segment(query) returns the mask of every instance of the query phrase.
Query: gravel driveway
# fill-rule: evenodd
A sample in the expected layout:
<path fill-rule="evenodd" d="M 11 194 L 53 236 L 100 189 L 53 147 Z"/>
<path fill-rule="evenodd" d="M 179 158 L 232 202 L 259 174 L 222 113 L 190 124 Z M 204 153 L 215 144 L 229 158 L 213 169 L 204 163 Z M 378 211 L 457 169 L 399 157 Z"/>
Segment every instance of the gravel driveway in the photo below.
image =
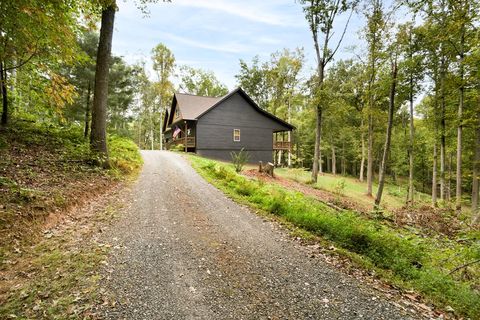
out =
<path fill-rule="evenodd" d="M 200 177 L 180 155 L 164 151 L 143 151 L 145 164 L 138 182 L 133 189 L 131 205 L 115 225 L 106 232 L 105 239 L 113 247 L 103 283 L 117 302 L 115 308 L 106 308 L 101 311 L 106 319 L 411 319 L 408 315 L 383 298 L 380 294 L 357 280 L 345 275 L 317 257 L 311 258 L 302 246 L 289 238 L 274 222 L 265 221 L 244 207 L 235 203 Z"/>

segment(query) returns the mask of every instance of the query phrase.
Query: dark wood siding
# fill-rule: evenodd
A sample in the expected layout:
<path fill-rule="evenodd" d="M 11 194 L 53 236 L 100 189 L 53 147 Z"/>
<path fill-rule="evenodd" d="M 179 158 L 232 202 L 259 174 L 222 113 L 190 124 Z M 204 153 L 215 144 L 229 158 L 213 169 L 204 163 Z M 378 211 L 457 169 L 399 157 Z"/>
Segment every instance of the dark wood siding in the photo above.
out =
<path fill-rule="evenodd" d="M 231 160 L 230 151 L 238 151 L 244 148 L 250 153 L 250 162 L 267 161 L 272 161 L 273 143 L 273 131 L 280 130 L 289 130 L 281 124 L 269 118 L 255 109 L 238 93 L 236 93 L 198 119 L 196 132 L 197 148 L 197 152 L 201 155 L 226 160 Z M 236 143 L 233 139 L 233 129 L 240 129 L 241 133 L 240 141 Z"/>

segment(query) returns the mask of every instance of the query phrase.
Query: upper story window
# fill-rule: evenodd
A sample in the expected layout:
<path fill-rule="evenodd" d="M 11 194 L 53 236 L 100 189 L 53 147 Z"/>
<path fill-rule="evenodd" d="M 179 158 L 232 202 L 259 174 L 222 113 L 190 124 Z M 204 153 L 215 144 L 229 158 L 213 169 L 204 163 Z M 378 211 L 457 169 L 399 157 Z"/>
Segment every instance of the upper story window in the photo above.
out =
<path fill-rule="evenodd" d="M 234 129 L 233 132 L 233 139 L 235 142 L 239 142 L 240 140 L 240 129 Z"/>
<path fill-rule="evenodd" d="M 178 108 L 175 108 L 175 119 L 179 118 L 180 117 L 179 110 Z"/>

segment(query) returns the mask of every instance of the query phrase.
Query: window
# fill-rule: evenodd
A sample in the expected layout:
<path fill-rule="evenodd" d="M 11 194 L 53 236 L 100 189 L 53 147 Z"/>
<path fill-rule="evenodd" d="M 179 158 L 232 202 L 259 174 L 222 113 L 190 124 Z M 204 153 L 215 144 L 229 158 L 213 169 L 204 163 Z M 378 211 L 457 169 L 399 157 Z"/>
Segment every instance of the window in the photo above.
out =
<path fill-rule="evenodd" d="M 235 142 L 239 142 L 240 140 L 240 129 L 234 129 L 233 132 L 233 139 Z"/>

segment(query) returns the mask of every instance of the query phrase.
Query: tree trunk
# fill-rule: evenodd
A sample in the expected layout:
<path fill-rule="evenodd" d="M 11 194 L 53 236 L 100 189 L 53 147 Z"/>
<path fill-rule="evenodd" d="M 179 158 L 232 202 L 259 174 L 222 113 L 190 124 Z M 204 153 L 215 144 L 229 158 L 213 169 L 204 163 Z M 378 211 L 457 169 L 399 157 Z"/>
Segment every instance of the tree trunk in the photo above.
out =
<path fill-rule="evenodd" d="M 369 115 L 368 122 L 368 140 L 367 161 L 367 196 L 372 196 L 373 178 L 373 117 L 370 113 Z"/>
<path fill-rule="evenodd" d="M 321 139 L 321 131 L 322 113 L 322 109 L 321 107 L 317 105 L 316 108 L 316 119 L 315 140 L 314 155 L 312 173 L 312 181 L 316 183 L 317 181 L 319 170 L 322 171 L 321 168 L 321 153 L 320 149 Z"/>
<path fill-rule="evenodd" d="M 159 140 L 160 138 L 159 146 L 160 150 L 163 150 L 163 124 L 164 116 L 163 116 L 165 111 L 163 107 L 162 106 L 162 99 L 161 94 L 159 99 L 160 99 L 159 103 L 160 107 L 160 111 L 159 128 Z"/>
<path fill-rule="evenodd" d="M 150 130 L 150 141 L 151 147 L 150 145 L 151 150 L 154 150 L 154 132 L 153 125 L 152 123 Z"/>
<path fill-rule="evenodd" d="M 317 104 L 316 109 L 316 121 L 315 142 L 314 155 L 312 173 L 312 181 L 316 183 L 317 181 L 319 171 L 322 172 L 321 159 L 321 145 L 322 123 L 322 106 Z M 315 31 L 313 37 L 317 60 L 318 84 L 318 88 L 319 94 L 322 89 L 324 78 L 326 59 L 325 55 L 328 51 L 329 33 L 330 29 L 327 29 L 323 50 L 324 56 L 322 57 L 320 53 L 317 35 L 316 35 Z"/>
<path fill-rule="evenodd" d="M 453 158 L 453 152 L 451 152 L 450 155 L 449 159 L 448 172 L 448 177 L 446 187 L 446 197 L 445 195 L 446 201 L 450 201 L 451 199 L 451 182 L 452 176 Z"/>
<path fill-rule="evenodd" d="M 382 160 L 380 167 L 379 176 L 379 184 L 377 193 L 375 201 L 375 207 L 378 208 L 380 204 L 382 196 L 384 186 L 385 176 L 385 172 L 387 160 L 387 155 L 389 154 L 391 138 L 391 134 L 393 125 L 393 121 L 395 104 L 395 100 L 397 77 L 397 61 L 395 60 L 392 66 L 392 81 L 390 90 L 388 119 L 386 137 Z"/>
<path fill-rule="evenodd" d="M 94 97 L 92 113 L 91 144 L 91 149 L 100 155 L 102 164 L 107 168 L 109 165 L 106 135 L 107 99 L 108 97 L 108 86 L 109 64 L 111 52 L 116 4 L 114 2 L 102 11 L 100 35 L 97 54 L 94 93 Z"/>
<path fill-rule="evenodd" d="M 88 82 L 87 95 L 86 101 L 85 118 L 84 133 L 84 137 L 87 138 L 90 130 L 89 128 L 90 124 L 90 105 L 91 87 L 91 83 L 90 81 Z"/>
<path fill-rule="evenodd" d="M 8 95 L 6 83 L 7 79 L 7 75 L 5 71 L 4 70 L 4 62 L 0 60 L 0 89 L 2 97 L 2 110 L 1 123 L 2 127 L 7 125 L 9 120 L 8 111 L 8 98 L 7 93 Z"/>
<path fill-rule="evenodd" d="M 437 143 L 438 142 L 434 141 L 433 150 L 433 161 L 432 180 L 432 206 L 437 207 L 437 159 Z"/>
<path fill-rule="evenodd" d="M 446 123 L 445 118 L 446 108 L 445 85 L 445 58 L 443 55 L 441 62 L 440 83 L 441 89 L 440 87 L 441 93 L 441 122 L 440 153 L 440 199 L 445 201 L 446 191 L 445 173 L 446 155 Z"/>
<path fill-rule="evenodd" d="M 363 128 L 363 119 L 362 117 L 361 124 L 361 155 L 360 170 L 360 174 L 359 178 L 360 182 L 363 182 L 364 180 L 364 175 L 365 157 L 365 140 Z"/>
<path fill-rule="evenodd" d="M 471 205 L 472 219 L 472 224 L 476 224 L 479 214 L 478 202 L 479 198 L 479 186 L 480 164 L 480 94 L 478 100 L 478 105 L 479 109 L 477 111 L 477 124 L 476 133 L 475 148 L 475 152 L 473 166 L 472 179 L 473 177 L 472 186 L 472 201 Z"/>
<path fill-rule="evenodd" d="M 331 160 L 332 174 L 335 175 L 336 175 L 336 159 L 335 146 L 332 144 L 331 148 L 332 154 Z"/>
<path fill-rule="evenodd" d="M 462 32 L 461 39 L 461 48 L 459 62 L 460 81 L 459 94 L 459 102 L 457 118 L 458 123 L 457 126 L 457 146 L 456 169 L 456 208 L 457 214 L 461 214 L 462 178 L 462 140 L 463 118 L 464 96 L 464 51 L 463 49 L 465 38 L 464 32 Z"/>
<path fill-rule="evenodd" d="M 413 105 L 414 101 L 413 92 L 413 78 L 411 75 L 410 80 L 410 92 L 409 96 L 410 112 L 410 134 L 409 139 L 410 137 L 409 154 L 409 173 L 408 190 L 407 205 L 413 205 L 414 187 L 413 179 L 414 161 L 414 120 Z"/>

